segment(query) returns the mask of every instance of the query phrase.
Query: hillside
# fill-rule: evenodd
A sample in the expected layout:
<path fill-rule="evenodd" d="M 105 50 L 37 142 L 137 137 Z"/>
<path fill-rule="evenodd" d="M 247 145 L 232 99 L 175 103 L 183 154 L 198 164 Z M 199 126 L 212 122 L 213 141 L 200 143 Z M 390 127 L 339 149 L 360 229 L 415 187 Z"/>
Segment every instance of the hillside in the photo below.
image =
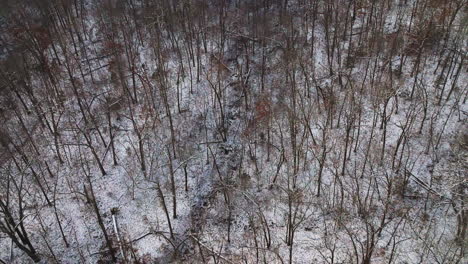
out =
<path fill-rule="evenodd" d="M 0 240 L 0 263 L 357 263 L 466 263 L 468 210 L 467 47 L 468 20 L 466 0 L 94 0 L 3 0 L 0 6 Z"/>

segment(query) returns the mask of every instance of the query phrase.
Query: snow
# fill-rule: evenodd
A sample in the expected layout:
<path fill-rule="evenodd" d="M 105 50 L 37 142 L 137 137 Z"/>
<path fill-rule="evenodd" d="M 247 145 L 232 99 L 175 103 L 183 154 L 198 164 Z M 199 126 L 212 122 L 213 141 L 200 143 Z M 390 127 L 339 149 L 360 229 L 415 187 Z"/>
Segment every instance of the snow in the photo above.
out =
<path fill-rule="evenodd" d="M 395 76 L 392 84 L 398 99 L 398 113 L 394 95 L 386 107 L 388 119 L 383 163 L 381 159 L 384 129 L 379 129 L 384 105 L 379 94 L 390 81 L 385 75 L 373 89 L 368 76 L 364 80 L 367 59 L 371 59 L 369 73 L 376 67 L 378 76 L 388 66 L 381 60 L 374 66 L 371 52 L 358 60 L 353 69 L 341 68 L 346 89 L 339 88 L 337 72 L 330 77 L 323 24 L 317 22 L 316 31 L 304 33 L 308 38 L 315 37 L 314 76 L 307 80 L 302 76 L 298 65 L 287 65 L 297 76 L 297 107 L 293 109 L 288 84 L 279 68 L 287 55 L 282 49 L 268 49 L 267 64 L 271 66 L 265 80 L 266 92 L 261 92 L 259 72 L 254 69 L 261 64 L 261 51 L 250 57 L 250 111 L 245 111 L 244 98 L 239 67 L 245 67 L 244 56 L 222 62 L 228 69 L 218 88 L 223 95 L 226 139 L 219 134 L 220 107 L 209 81 L 217 85 L 218 62 L 207 54 L 201 56 L 201 81 L 189 80 L 188 67 L 196 74 L 197 68 L 185 61 L 185 77 L 177 84 L 179 60 L 168 39 L 164 40 L 169 103 L 177 140 L 177 156 L 173 161 L 177 202 L 177 219 L 173 219 L 169 161 L 166 148 L 172 148 L 169 120 L 159 93 L 160 81 L 151 78 L 157 68 L 156 55 L 151 44 L 138 47 L 135 65 L 146 65 L 137 69 L 139 75 L 150 79 L 153 94 L 138 94 L 142 103 L 130 106 L 143 139 L 147 171 L 141 171 L 138 141 L 127 105 L 111 114 L 118 165 L 112 165 L 112 150 L 103 148 L 96 126 L 85 126 L 68 80 L 61 83 L 67 95 L 60 123 L 60 142 L 65 164 L 57 163 L 53 138 L 46 129 L 38 126 L 34 132 L 41 157 L 34 157 L 31 166 L 43 169 L 46 160 L 52 167 L 54 179 L 41 170 L 49 189 L 57 185 L 55 203 L 70 247 L 66 248 L 58 229 L 53 207 L 48 207 L 33 182 L 27 184 L 31 217 L 25 221 L 33 242 L 46 262 L 54 262 L 45 241 L 54 249 L 54 255 L 63 263 L 99 263 L 107 249 L 93 209 L 86 201 L 84 191 L 89 173 L 100 212 L 109 235 L 117 243 L 112 225 L 111 208 L 118 208 L 117 221 L 128 257 L 132 247 L 136 255 L 148 263 L 202 263 L 199 248 L 204 248 L 206 261 L 213 264 L 216 257 L 236 263 L 273 263 L 288 262 L 290 248 L 286 241 L 290 200 L 297 215 L 293 245 L 293 263 L 332 263 L 350 263 L 361 262 L 370 239 L 368 230 L 383 228 L 375 240 L 372 263 L 388 263 L 390 258 L 396 263 L 433 263 L 453 251 L 457 217 L 450 203 L 456 183 L 463 177 L 449 179 L 444 174 L 455 167 L 461 175 L 465 171 L 452 163 L 455 140 L 466 129 L 465 118 L 468 106 L 465 102 L 467 75 L 464 71 L 457 81 L 459 90 L 438 106 L 439 89 L 436 85 L 437 54 L 428 54 L 422 63 L 414 99 L 409 99 L 415 76 L 411 74 L 415 58 L 408 57 L 400 77 Z M 124 99 L 124 92 L 112 83 L 108 67 L 98 68 L 112 60 L 108 58 L 90 64 L 97 82 L 93 85 L 88 80 L 80 87 L 105 140 L 109 143 L 110 137 L 103 100 L 108 95 Z M 299 120 L 296 141 L 300 145 L 298 171 L 295 175 L 289 118 L 293 110 L 310 115 L 309 122 L 317 144 L 302 136 L 308 132 Z M 346 122 L 354 107 L 361 107 L 360 134 L 357 139 L 357 120 L 351 131 L 352 149 L 345 174 L 341 176 Z M 98 21 L 90 19 L 84 27 L 91 32 L 84 48 L 93 57 L 106 53 Z M 321 133 L 327 123 L 324 103 L 314 85 L 326 91 L 333 90 L 337 105 L 332 125 L 324 139 Z M 408 14 L 410 6 L 397 6 L 386 14 L 384 34 L 395 34 L 399 11 Z M 75 123 L 90 134 L 107 173 L 102 175 L 82 135 L 77 132 Z M 256 103 L 266 97 L 271 111 L 267 126 L 256 119 Z M 176 238 L 169 240 L 168 224 L 157 190 L 157 183 L 161 183 Z M 322 142 L 328 148 L 322 179 L 322 195 L 317 197 L 319 162 L 322 152 Z M 393 168 L 392 159 L 407 120 L 412 118 L 412 110 L 416 119 L 401 138 L 406 141 L 405 147 L 399 146 L 395 161 L 400 171 Z M 10 240 L 0 233 L 0 259 L 8 260 Z M 238 43 L 229 37 L 224 52 L 228 56 L 235 55 Z M 28 257 L 15 247 L 13 263 L 29 263 Z M 420 134 L 425 95 L 420 90 L 425 87 L 428 98 L 426 121 Z M 2 126 L 13 132 L 18 126 L 14 118 Z M 398 194 L 405 176 L 409 180 L 405 196 Z M 188 164 L 188 191 L 184 190 L 184 164 Z M 31 128 L 37 121 L 34 115 L 25 116 L 25 121 Z M 305 96 L 306 81 L 313 82 L 310 99 Z M 216 53 L 217 41 L 208 40 L 209 52 Z M 353 33 L 363 28 L 359 15 L 354 24 Z M 349 81 L 366 90 L 362 93 L 347 86 Z M 394 71 L 399 67 L 399 55 L 392 58 Z M 266 127 L 270 128 L 271 146 L 265 140 Z M 33 76 L 32 85 L 42 87 L 38 76 Z M 180 89 L 180 113 L 177 108 L 177 85 Z M 377 127 L 371 132 L 374 113 L 377 113 Z M 450 76 L 444 95 L 448 93 L 454 79 Z M 142 89 L 147 84 L 138 79 L 136 85 Z M 341 49 L 348 50 L 348 43 L 339 43 Z M 334 67 L 344 63 L 335 58 Z M 283 158 L 280 149 L 284 144 L 286 151 Z M 231 220 L 230 241 L 226 241 Z M 85 160 L 89 167 L 81 165 L 80 158 Z M 174 35 L 182 43 L 183 34 Z M 75 78 L 83 81 L 75 68 Z M 24 172 L 10 169 L 16 176 Z M 13 134 L 17 142 L 23 135 Z M 126 81 L 131 90 L 131 75 Z M 403 17 L 404 24 L 408 25 L 408 16 Z M 267 232 L 272 244 L 267 246 Z M 150 104 L 150 95 L 157 99 Z M 58 57 L 64 59 L 61 48 Z M 293 187 L 292 178 L 298 179 Z M 175 257 L 174 246 L 179 250 Z M 397 249 L 391 257 L 393 246 Z"/>

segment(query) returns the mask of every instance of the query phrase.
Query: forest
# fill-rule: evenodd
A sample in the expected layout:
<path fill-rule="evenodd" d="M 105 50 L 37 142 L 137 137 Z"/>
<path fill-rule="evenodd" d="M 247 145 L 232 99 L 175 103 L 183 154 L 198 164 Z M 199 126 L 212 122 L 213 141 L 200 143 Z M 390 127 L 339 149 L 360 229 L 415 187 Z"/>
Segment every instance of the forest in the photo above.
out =
<path fill-rule="evenodd" d="M 468 0 L 0 0 L 0 263 L 119 263 L 123 264 L 178 263 L 229 264 L 381 264 L 467 263 L 468 243 L 468 86 L 468 11 Z"/>

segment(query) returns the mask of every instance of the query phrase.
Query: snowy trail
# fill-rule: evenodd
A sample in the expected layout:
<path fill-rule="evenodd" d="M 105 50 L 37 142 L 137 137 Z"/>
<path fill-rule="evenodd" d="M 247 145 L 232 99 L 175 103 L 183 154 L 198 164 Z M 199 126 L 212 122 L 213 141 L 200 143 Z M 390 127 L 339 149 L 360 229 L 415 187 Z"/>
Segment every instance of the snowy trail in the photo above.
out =
<path fill-rule="evenodd" d="M 241 159 L 241 152 L 240 127 L 242 127 L 242 122 L 240 114 L 240 108 L 242 105 L 242 90 L 240 86 L 237 82 L 237 76 L 231 72 L 230 83 L 226 91 L 225 116 L 225 128 L 227 132 L 226 142 L 211 144 L 211 150 L 216 158 L 216 164 L 210 156 L 210 165 L 202 174 L 197 184 L 192 192 L 196 194 L 187 218 L 178 227 L 175 244 L 178 249 L 178 254 L 186 254 L 195 249 L 197 247 L 195 238 L 202 232 L 210 205 L 220 190 L 216 187 L 220 185 L 220 178 L 223 178 L 224 183 L 234 181 L 230 177 L 234 177 L 234 172 L 240 167 Z M 170 251 L 164 253 L 162 257 L 158 258 L 158 263 L 168 263 L 174 260 L 174 252 Z M 215 131 L 211 131 L 214 139 L 221 140 L 218 132 L 216 128 Z M 229 52 L 236 52 L 231 48 Z M 234 66 L 232 61 L 229 66 Z M 232 47 L 236 43 L 232 43 Z"/>

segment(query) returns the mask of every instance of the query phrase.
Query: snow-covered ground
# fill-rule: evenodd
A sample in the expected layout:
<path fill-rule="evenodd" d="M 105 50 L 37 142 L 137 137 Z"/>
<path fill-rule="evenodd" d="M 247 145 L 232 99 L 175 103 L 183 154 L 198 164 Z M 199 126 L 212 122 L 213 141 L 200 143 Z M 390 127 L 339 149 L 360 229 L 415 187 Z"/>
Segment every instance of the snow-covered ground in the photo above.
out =
<path fill-rule="evenodd" d="M 22 221 L 43 263 L 112 263 L 95 211 L 88 200 L 91 186 L 106 229 L 112 240 L 117 258 L 124 263 L 463 263 L 467 241 L 457 241 L 457 230 L 466 219 L 466 170 L 467 154 L 466 115 L 468 111 L 466 63 L 463 58 L 467 40 L 454 29 L 448 46 L 457 56 L 440 55 L 443 42 L 424 49 L 421 56 L 405 51 L 416 31 L 402 33 L 403 43 L 391 53 L 392 37 L 416 24 L 411 14 L 417 2 L 427 2 L 428 13 L 440 11 L 427 1 L 385 1 L 375 7 L 365 0 L 351 5 L 357 12 L 352 25 L 337 18 L 354 11 L 346 8 L 348 1 L 334 1 L 332 18 L 325 17 L 327 3 L 318 0 L 319 11 L 312 31 L 313 4 L 290 0 L 287 16 L 279 5 L 248 7 L 248 0 L 227 4 L 222 29 L 218 14 L 178 14 L 172 29 L 163 14 L 145 13 L 152 9 L 138 0 L 115 15 L 114 28 L 99 10 L 101 2 L 80 1 L 86 11 L 79 30 L 84 39 L 75 50 L 76 40 L 67 35 L 53 37 L 54 48 L 49 43 L 43 55 L 55 65 L 55 83 L 45 80 L 45 73 L 28 67 L 30 75 L 23 83 L 33 89 L 38 102 L 34 102 L 20 89 L 32 113 L 28 114 L 17 97 L 12 99 L 16 107 L 11 106 L 2 94 L 3 123 L 0 136 L 6 135 L 1 151 L 14 153 L 0 160 L 0 200 L 17 191 L 8 179 L 25 180 L 21 188 L 26 206 Z M 0 231 L 0 260 L 13 263 L 32 262 L 16 245 L 10 253 L 11 239 Z M 337 37 L 331 57 L 327 39 L 344 27 L 354 37 Z M 36 170 L 54 206 L 48 206 L 31 171 Z M 356 33 L 382 21 L 378 37 L 363 36 Z M 118 101 L 118 106 L 110 110 L 111 131 L 109 125 L 107 100 Z M 117 207 L 116 217 L 120 243 L 115 232 L 111 211 Z M 158 187 L 162 190 L 173 233 L 170 229 Z M 102 175 L 92 151 L 93 147 L 107 174 Z M 463 25 L 466 15 L 463 9 L 454 22 Z M 54 95 L 53 85 L 63 93 L 62 102 Z M 50 129 L 40 125 L 41 119 L 58 126 Z M 339 27 L 326 27 L 328 18 L 338 22 Z M 173 186 L 175 190 L 177 218 L 173 214 Z M 347 67 L 348 54 L 354 56 L 354 66 Z M 12 198 L 10 207 L 15 211 L 19 204 Z M 118 164 L 113 163 L 112 139 Z M 4 61 L 3 72 L 13 71 Z M 71 64 L 72 80 L 65 66 Z M 131 102 L 134 88 L 138 102 Z M 440 77 L 447 78 L 443 89 Z M 448 73 L 440 73 L 449 64 Z M 72 89 L 77 85 L 79 97 Z M 108 30 L 116 34 L 110 39 Z M 80 103 L 87 109 L 81 113 Z M 399 73 L 402 54 L 404 62 Z M 57 147 L 63 162 L 59 162 Z M 142 158 L 147 170 L 142 170 Z"/>

